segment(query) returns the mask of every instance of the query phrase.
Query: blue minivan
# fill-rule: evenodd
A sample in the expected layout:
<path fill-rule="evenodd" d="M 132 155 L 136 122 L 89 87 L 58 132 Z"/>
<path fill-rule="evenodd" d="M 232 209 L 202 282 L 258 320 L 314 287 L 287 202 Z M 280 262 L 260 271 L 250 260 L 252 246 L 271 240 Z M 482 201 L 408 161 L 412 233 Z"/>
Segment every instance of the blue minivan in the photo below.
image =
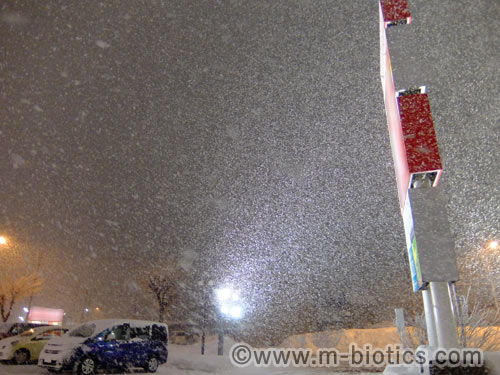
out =
<path fill-rule="evenodd" d="M 168 354 L 167 344 L 168 340 L 168 326 L 162 323 L 146 321 L 121 319 L 119 320 L 98 320 L 85 323 L 68 332 L 63 336 L 49 340 L 39 357 L 38 365 L 52 372 L 69 371 L 85 375 L 93 374 L 98 370 L 120 369 L 127 370 L 138 368 L 142 368 L 149 372 L 155 372 L 159 365 L 167 362 Z"/>

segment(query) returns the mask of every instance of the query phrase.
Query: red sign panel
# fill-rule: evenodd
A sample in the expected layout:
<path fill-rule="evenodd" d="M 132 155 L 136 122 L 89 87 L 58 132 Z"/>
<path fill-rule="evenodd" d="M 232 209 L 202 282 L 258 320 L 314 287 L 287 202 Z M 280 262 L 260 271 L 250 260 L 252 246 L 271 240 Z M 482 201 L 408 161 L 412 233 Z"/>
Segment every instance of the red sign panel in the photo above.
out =
<path fill-rule="evenodd" d="M 400 118 L 405 147 L 409 173 L 412 174 L 423 174 L 435 172 L 436 176 L 432 184 L 437 186 L 437 182 L 442 171 L 442 166 L 429 102 L 427 94 L 423 93 L 416 93 L 400 96 L 398 96 L 397 100 L 399 108 Z"/>
<path fill-rule="evenodd" d="M 407 0 L 380 0 L 381 7 L 384 21 L 384 27 L 401 24 L 406 24 L 411 22 L 411 16 Z"/>

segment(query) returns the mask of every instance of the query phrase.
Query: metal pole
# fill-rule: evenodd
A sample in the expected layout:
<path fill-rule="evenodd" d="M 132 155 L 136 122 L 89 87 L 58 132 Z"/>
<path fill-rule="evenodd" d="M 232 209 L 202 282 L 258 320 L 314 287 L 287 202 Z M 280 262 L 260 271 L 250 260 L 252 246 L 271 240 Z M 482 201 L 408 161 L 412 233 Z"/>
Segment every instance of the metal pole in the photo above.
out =
<path fill-rule="evenodd" d="M 221 356 L 223 355 L 223 348 L 224 334 L 222 326 L 222 322 L 219 327 L 218 342 L 218 355 Z"/>
<path fill-rule="evenodd" d="M 203 304 L 202 323 L 202 327 L 201 348 L 201 355 L 205 355 L 205 334 L 207 323 L 207 295 L 205 287 L 204 289 L 204 284 L 202 280 L 201 284 L 203 288 Z"/>
<path fill-rule="evenodd" d="M 404 311 L 402 308 L 399 308 L 395 309 L 395 320 L 397 329 L 400 335 L 402 346 L 404 348 L 406 348 L 405 332 L 406 328 L 406 324 L 404 315 Z"/>
<path fill-rule="evenodd" d="M 438 348 L 438 341 L 436 329 L 436 325 L 434 317 L 433 309 L 432 300 L 431 294 L 429 290 L 423 290 L 422 293 L 426 325 L 427 333 L 427 337 L 429 342 L 429 346 L 433 348 Z"/>
<path fill-rule="evenodd" d="M 450 294 L 448 282 L 430 282 L 429 285 L 432 298 L 432 306 L 435 320 L 438 345 L 440 348 L 449 349 L 458 347 L 458 340 L 457 329 L 452 309 L 451 297 Z"/>
<path fill-rule="evenodd" d="M 201 355 L 204 355 L 205 353 L 205 330 L 204 327 L 202 331 L 201 344 Z"/>
<path fill-rule="evenodd" d="M 460 340 L 461 346 L 465 348 L 467 344 L 466 339 L 464 318 L 462 308 L 462 304 L 458 295 L 456 283 L 452 283 L 451 286 L 453 293 L 454 298 L 456 315 L 458 322 L 460 326 Z"/>

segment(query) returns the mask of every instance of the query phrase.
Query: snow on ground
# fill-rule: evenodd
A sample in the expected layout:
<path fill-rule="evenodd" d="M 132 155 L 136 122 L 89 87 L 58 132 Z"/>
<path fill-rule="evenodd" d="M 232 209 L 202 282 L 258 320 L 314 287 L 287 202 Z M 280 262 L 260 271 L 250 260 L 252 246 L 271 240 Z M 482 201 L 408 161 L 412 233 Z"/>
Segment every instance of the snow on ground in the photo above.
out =
<path fill-rule="evenodd" d="M 229 371 L 213 372 L 203 371 L 199 370 L 195 371 L 185 370 L 170 367 L 169 365 L 163 365 L 157 371 L 156 375 L 205 375 L 209 374 L 234 375 L 304 375 L 318 375 L 327 373 L 327 370 L 307 369 L 285 368 L 264 368 L 234 369 Z M 0 374 L 4 375 L 49 375 L 50 373 L 34 365 L 30 365 L 16 366 L 12 365 L 8 366 L 4 365 L 0 365 Z M 373 375 L 371 374 L 357 373 L 356 375 Z M 339 372 L 338 375 L 345 375 Z M 146 375 L 146 373 L 139 373 L 141 374 Z"/>
<path fill-rule="evenodd" d="M 157 375 L 205 375 L 210 374 L 233 375 L 317 375 L 335 372 L 339 375 L 345 374 L 346 367 L 317 369 L 313 368 L 275 367 L 266 368 L 251 366 L 240 368 L 233 366 L 229 359 L 229 349 L 236 343 L 226 335 L 224 343 L 224 356 L 217 356 L 217 336 L 207 337 L 205 356 L 200 355 L 200 342 L 193 345 L 169 345 L 169 358 L 168 363 L 161 366 L 158 370 Z M 368 343 L 376 347 L 382 348 L 387 344 L 399 342 L 399 338 L 395 329 L 391 327 L 373 329 L 328 331 L 298 335 L 290 337 L 281 344 L 280 348 L 309 348 L 314 352 L 319 348 L 330 348 L 335 347 L 340 351 L 348 351 L 348 346 L 351 342 L 361 346 Z M 14 365 L 0 364 L 0 375 L 48 375 L 47 370 L 40 368 L 35 365 L 18 366 Z M 500 375 L 500 353 L 488 353 L 487 362 L 495 375 Z M 355 372 L 356 375 L 364 375 L 369 373 Z M 373 371 L 368 374 L 374 375 Z"/>
<path fill-rule="evenodd" d="M 169 345 L 169 358 L 168 363 L 161 366 L 158 370 L 157 375 L 204 375 L 211 374 L 234 375 L 257 375 L 261 374 L 270 375 L 310 375 L 331 373 L 333 369 L 315 369 L 307 368 L 281 367 L 259 368 L 252 366 L 241 368 L 234 367 L 230 362 L 228 352 L 231 347 L 234 343 L 230 338 L 225 337 L 224 348 L 224 356 L 217 356 L 217 336 L 212 336 L 207 338 L 206 349 L 206 354 L 201 357 L 200 350 L 200 343 L 192 345 Z M 28 365 L 20 366 L 14 365 L 0 364 L 0 375 L 49 375 L 48 371 L 35 365 Z M 339 372 L 336 374 L 343 374 Z"/>

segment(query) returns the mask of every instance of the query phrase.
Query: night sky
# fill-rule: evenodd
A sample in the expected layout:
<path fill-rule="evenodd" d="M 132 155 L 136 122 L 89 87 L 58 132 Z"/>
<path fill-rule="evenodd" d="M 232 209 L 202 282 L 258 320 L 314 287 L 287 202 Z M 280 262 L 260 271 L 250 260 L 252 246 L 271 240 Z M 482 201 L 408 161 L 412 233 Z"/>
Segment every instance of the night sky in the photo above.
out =
<path fill-rule="evenodd" d="M 100 1 L 6 0 L 0 6 L 0 232 L 11 239 L 10 250 L 0 254 L 0 267 L 35 270 L 38 254 L 46 288 L 34 304 L 63 308 L 76 318 L 84 305 L 101 306 L 107 317 L 153 317 L 152 301 L 137 281 L 151 268 L 174 254 L 189 273 L 204 273 L 219 285 L 230 284 L 241 289 L 252 314 L 271 320 L 332 310 L 337 300 L 371 309 L 380 319 L 412 294 L 379 73 L 378 1 L 274 0 L 267 1 L 113 0 Z M 415 27 L 421 31 L 423 53 L 418 53 L 415 61 L 427 70 L 427 84 L 444 170 L 441 182 L 449 194 L 448 213 L 458 255 L 480 250 L 489 240 L 500 237 L 500 73 L 500 3 L 496 0 L 409 0 Z"/>

